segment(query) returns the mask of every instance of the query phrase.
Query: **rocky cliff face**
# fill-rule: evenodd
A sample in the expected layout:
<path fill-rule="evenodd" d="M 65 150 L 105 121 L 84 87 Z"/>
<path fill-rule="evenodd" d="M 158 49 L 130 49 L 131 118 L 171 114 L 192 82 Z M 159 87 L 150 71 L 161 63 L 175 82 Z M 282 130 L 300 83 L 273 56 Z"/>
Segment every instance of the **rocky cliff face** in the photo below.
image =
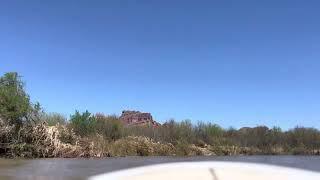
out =
<path fill-rule="evenodd" d="M 123 111 L 121 117 L 120 115 L 120 119 L 124 124 L 129 125 L 150 125 L 156 127 L 160 125 L 158 122 L 154 121 L 151 114 L 149 113 L 143 113 L 139 111 Z"/>

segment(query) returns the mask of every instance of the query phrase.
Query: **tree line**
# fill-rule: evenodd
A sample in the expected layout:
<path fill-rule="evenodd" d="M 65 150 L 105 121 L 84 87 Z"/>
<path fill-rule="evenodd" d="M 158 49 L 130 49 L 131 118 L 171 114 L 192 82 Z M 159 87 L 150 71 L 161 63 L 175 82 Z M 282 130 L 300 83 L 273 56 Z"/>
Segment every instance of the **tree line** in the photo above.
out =
<path fill-rule="evenodd" d="M 178 148 L 185 150 L 190 144 L 203 148 L 210 146 L 217 154 L 229 154 L 222 147 L 240 147 L 254 149 L 253 153 L 268 154 L 319 154 L 320 146 L 320 132 L 317 128 L 297 127 L 287 130 L 283 130 L 279 127 L 269 128 L 265 126 L 249 127 L 244 127 L 239 129 L 231 128 L 225 129 L 216 124 L 200 122 L 193 124 L 190 120 L 176 121 L 172 119 L 167 121 L 158 127 L 146 126 L 128 126 L 122 123 L 117 115 L 105 115 L 101 113 L 92 114 L 88 111 L 82 112 L 77 111 L 68 118 L 58 113 L 48 113 L 43 111 L 39 103 L 32 103 L 29 96 L 25 91 L 24 84 L 20 76 L 15 72 L 11 72 L 3 75 L 0 79 L 0 143 L 27 143 L 32 141 L 27 138 L 23 138 L 23 133 L 27 133 L 27 127 L 31 128 L 39 124 L 44 124 L 47 126 L 63 126 L 76 135 L 83 139 L 93 138 L 98 136 L 103 138 L 109 142 L 114 142 L 118 140 L 133 136 L 146 137 L 156 142 L 165 143 L 169 143 Z M 12 129 L 8 130 L 9 126 Z"/>

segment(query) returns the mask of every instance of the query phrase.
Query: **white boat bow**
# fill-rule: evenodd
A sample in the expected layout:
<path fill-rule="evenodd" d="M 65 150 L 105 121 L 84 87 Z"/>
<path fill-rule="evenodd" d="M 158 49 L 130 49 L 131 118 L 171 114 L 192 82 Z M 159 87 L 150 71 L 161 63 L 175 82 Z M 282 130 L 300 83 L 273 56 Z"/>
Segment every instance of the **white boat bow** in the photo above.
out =
<path fill-rule="evenodd" d="M 316 172 L 293 168 L 269 165 L 249 163 L 231 162 L 183 162 L 181 163 L 173 163 L 153 165 L 134 168 L 112 172 L 94 176 L 89 178 L 91 180 L 320 180 L 320 173 Z"/>

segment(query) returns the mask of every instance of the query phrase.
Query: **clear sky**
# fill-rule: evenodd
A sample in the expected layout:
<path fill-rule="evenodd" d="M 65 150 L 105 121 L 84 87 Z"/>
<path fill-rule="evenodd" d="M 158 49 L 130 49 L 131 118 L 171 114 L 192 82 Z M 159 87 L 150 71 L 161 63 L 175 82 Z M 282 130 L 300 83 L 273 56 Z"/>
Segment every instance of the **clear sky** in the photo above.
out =
<path fill-rule="evenodd" d="M 27 89 L 33 101 L 39 101 L 48 112 L 61 112 L 68 117 L 75 109 L 112 114 L 120 114 L 123 109 L 139 110 L 152 113 L 155 119 L 162 122 L 170 118 L 179 120 L 190 119 L 194 122 L 200 120 L 219 124 L 224 127 L 254 126 L 264 124 L 270 126 L 276 125 L 285 129 L 299 125 L 320 127 L 320 1 L 304 0 L 233 1 L 149 0 L 105 0 L 58 0 L 54 1 L 30 0 L 26 1 L 2 0 L 0 7 L 0 73 L 15 71 L 19 72 L 27 84 Z"/>

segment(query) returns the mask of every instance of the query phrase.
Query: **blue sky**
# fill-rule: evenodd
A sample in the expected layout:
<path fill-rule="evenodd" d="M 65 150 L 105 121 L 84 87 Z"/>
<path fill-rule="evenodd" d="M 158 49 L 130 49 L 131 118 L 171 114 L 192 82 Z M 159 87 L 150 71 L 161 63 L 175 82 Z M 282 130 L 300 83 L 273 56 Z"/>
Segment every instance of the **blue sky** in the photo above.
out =
<path fill-rule="evenodd" d="M 199 120 L 216 123 L 224 127 L 234 127 L 262 125 L 279 126 L 285 129 L 300 125 L 320 128 L 320 12 L 320 1 L 312 1 L 277 0 L 271 1 L 171 1 L 167 0 L 159 1 L 148 0 L 126 1 L 39 1 L 23 1 L 7 0 L 0 3 L 0 73 L 11 71 L 19 71 L 27 85 L 27 89 L 33 101 L 39 101 L 48 112 L 60 112 L 67 116 L 76 109 L 111 114 L 119 114 L 124 108 L 151 112 L 156 120 L 163 122 L 170 118 L 181 119 L 190 119 L 195 122 Z"/>

